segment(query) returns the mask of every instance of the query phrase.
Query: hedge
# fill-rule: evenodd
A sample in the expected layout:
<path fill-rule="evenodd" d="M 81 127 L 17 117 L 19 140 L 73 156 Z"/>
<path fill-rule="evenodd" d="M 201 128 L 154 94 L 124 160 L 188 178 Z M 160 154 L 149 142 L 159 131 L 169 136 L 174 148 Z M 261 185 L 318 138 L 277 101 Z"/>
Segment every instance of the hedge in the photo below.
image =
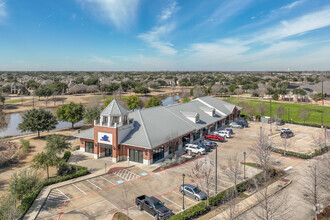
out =
<path fill-rule="evenodd" d="M 70 157 L 71 156 L 71 152 L 69 151 L 65 151 L 65 152 L 62 159 L 61 158 L 61 162 L 62 162 L 66 163 Z"/>
<path fill-rule="evenodd" d="M 329 147 L 325 147 L 319 150 L 315 150 L 312 154 L 304 154 L 291 151 L 286 151 L 282 149 L 274 148 L 272 148 L 272 151 L 276 153 L 278 153 L 284 156 L 289 156 L 304 159 L 310 159 L 316 156 L 322 155 L 323 154 L 329 151 Z"/>
<path fill-rule="evenodd" d="M 170 220 L 188 220 L 202 215 L 206 213 L 211 209 L 207 206 L 206 201 L 203 201 L 199 203 L 186 210 L 171 217 Z M 212 206 L 217 206 L 226 203 L 228 200 L 225 195 L 231 191 L 235 191 L 235 187 L 234 186 L 232 187 L 227 189 L 223 191 L 222 191 L 215 196 L 210 197 L 209 200 L 209 205 Z M 250 187 L 254 185 L 254 183 L 252 179 L 248 179 L 248 180 L 242 182 L 238 184 L 237 185 L 237 189 L 238 193 L 236 195 L 237 197 L 241 193 L 245 191 Z M 277 175 L 277 170 L 272 168 L 266 172 L 269 173 L 270 177 Z M 263 178 L 263 173 L 260 173 L 254 176 L 258 180 Z"/>

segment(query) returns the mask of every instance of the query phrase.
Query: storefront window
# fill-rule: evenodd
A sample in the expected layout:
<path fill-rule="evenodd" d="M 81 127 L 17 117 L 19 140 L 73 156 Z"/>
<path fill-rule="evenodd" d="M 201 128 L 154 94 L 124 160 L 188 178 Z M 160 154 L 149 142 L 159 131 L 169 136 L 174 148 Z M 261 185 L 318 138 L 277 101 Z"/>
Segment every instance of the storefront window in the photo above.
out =
<path fill-rule="evenodd" d="M 155 162 L 159 160 L 164 158 L 164 146 L 160 147 L 160 148 L 153 150 L 152 154 L 153 152 L 153 162 Z"/>
<path fill-rule="evenodd" d="M 132 161 L 136 162 L 143 163 L 143 151 L 141 150 L 130 149 L 129 152 L 129 160 Z"/>
<path fill-rule="evenodd" d="M 85 152 L 92 153 L 94 153 L 94 144 L 95 143 L 86 141 L 85 144 Z"/>

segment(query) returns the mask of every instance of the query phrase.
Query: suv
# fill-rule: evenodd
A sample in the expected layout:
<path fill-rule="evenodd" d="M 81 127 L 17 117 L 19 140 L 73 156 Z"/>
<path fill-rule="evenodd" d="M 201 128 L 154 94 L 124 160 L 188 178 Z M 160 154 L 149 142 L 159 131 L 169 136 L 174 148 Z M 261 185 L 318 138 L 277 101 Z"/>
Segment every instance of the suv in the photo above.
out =
<path fill-rule="evenodd" d="M 189 184 L 185 184 L 180 186 L 179 191 L 183 194 L 193 198 L 198 201 L 203 200 L 207 198 L 207 194 L 202 191 L 197 187 L 193 185 Z"/>
<path fill-rule="evenodd" d="M 284 129 L 282 129 L 280 134 L 281 138 L 289 138 L 294 136 L 294 134 L 290 129 L 286 128 Z"/>
<path fill-rule="evenodd" d="M 206 154 L 206 150 L 203 148 L 195 144 L 186 144 L 185 147 L 185 151 L 189 153 L 189 154 L 193 153 L 201 155 L 202 154 Z"/>
<path fill-rule="evenodd" d="M 229 125 L 230 127 L 235 128 L 243 128 L 243 126 L 242 125 L 237 123 L 238 122 L 231 122 Z"/>
<path fill-rule="evenodd" d="M 224 128 L 226 129 L 219 129 L 219 131 L 227 131 L 231 134 L 234 134 L 233 129 L 229 128 Z"/>
<path fill-rule="evenodd" d="M 222 137 L 230 138 L 231 136 L 230 132 L 229 132 L 225 130 L 220 130 L 216 132 L 213 133 L 217 134 Z"/>

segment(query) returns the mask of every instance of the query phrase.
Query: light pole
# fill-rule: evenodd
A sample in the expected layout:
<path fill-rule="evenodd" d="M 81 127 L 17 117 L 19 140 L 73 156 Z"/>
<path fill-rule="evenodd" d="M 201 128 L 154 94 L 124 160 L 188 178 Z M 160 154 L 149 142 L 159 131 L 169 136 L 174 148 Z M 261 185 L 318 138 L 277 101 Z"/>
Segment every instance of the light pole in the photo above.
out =
<path fill-rule="evenodd" d="M 317 220 L 317 215 L 320 214 L 323 208 L 323 205 L 318 203 L 313 207 L 313 208 L 315 212 L 315 219 Z"/>
<path fill-rule="evenodd" d="M 215 159 L 215 195 L 217 195 L 217 176 L 218 178 L 217 171 L 217 162 L 218 164 L 217 159 L 217 152 L 218 146 L 216 146 Z"/>
<path fill-rule="evenodd" d="M 15 191 L 15 197 L 14 201 L 15 207 L 16 209 L 16 191 L 17 181 L 16 178 L 14 183 L 15 187 L 14 189 Z"/>
<path fill-rule="evenodd" d="M 244 176 L 243 178 L 245 181 L 246 177 L 245 167 L 246 159 L 246 152 L 243 152 L 244 158 Z"/>
<path fill-rule="evenodd" d="M 185 174 L 184 173 L 182 174 L 183 180 L 183 189 L 182 193 L 183 191 L 183 196 L 182 207 L 182 211 L 186 210 L 185 209 L 184 204 L 184 197 L 185 193 L 184 189 L 185 191 L 184 186 L 184 182 Z"/>
<path fill-rule="evenodd" d="M 107 163 L 105 163 L 105 172 L 106 174 L 106 169 Z"/>
<path fill-rule="evenodd" d="M 270 133 L 272 133 L 272 115 L 271 102 L 271 97 L 270 99 Z"/>
<path fill-rule="evenodd" d="M 288 123 L 290 120 L 290 108 L 288 108 Z"/>

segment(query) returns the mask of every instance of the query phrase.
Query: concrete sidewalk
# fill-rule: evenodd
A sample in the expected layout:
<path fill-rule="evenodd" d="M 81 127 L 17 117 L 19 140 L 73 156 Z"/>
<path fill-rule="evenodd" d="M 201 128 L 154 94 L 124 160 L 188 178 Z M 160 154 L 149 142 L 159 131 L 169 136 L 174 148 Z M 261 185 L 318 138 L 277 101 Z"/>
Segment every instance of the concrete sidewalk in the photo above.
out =
<path fill-rule="evenodd" d="M 250 196 L 244 200 L 238 203 L 235 208 L 235 213 L 237 213 L 235 217 L 238 217 L 257 205 L 261 202 L 260 200 L 262 197 L 262 193 L 264 193 L 265 189 L 263 189 L 259 191 Z M 271 196 L 283 189 L 291 183 L 291 180 L 287 181 L 285 181 L 289 179 L 283 179 L 283 178 L 279 180 L 268 186 L 268 190 L 267 195 L 268 193 L 270 197 Z M 233 213 L 234 212 L 229 208 L 227 208 L 227 209 L 210 219 L 213 220 L 217 220 L 230 219 L 229 213 Z"/>

